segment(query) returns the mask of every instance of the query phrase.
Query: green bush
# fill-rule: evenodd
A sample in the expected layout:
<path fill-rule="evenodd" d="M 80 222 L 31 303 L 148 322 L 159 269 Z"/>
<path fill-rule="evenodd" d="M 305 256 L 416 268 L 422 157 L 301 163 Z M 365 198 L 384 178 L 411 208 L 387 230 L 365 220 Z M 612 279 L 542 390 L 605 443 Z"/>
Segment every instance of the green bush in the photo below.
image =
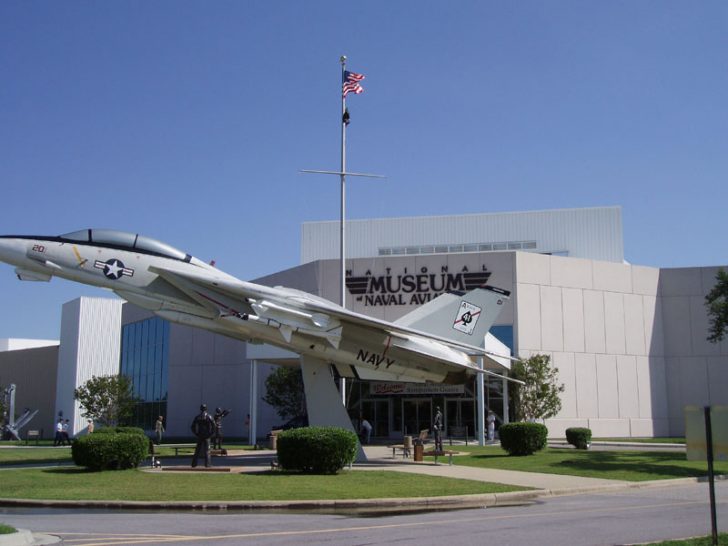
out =
<path fill-rule="evenodd" d="M 501 446 L 511 455 L 530 455 L 546 447 L 548 430 L 546 426 L 538 423 L 519 422 L 500 425 L 499 431 Z"/>
<path fill-rule="evenodd" d="M 137 467 L 149 452 L 149 440 L 145 435 L 132 432 L 124 432 L 106 431 L 100 434 L 94 433 L 79 438 L 74 441 L 72 447 L 72 456 L 75 464 L 93 470 L 112 470 L 133 468 Z"/>
<path fill-rule="evenodd" d="M 102 427 L 95 430 L 94 433 L 110 434 L 119 433 L 129 433 L 138 434 L 146 436 L 145 432 L 142 428 L 136 427 L 119 426 L 115 427 Z"/>
<path fill-rule="evenodd" d="M 576 427 L 566 428 L 566 438 L 568 443 L 574 446 L 578 449 L 588 449 L 591 441 L 592 433 L 589 428 Z"/>
<path fill-rule="evenodd" d="M 277 445 L 278 460 L 282 469 L 300 471 L 305 473 L 328 474 L 335 474 L 346 465 L 354 461 L 356 457 L 358 446 L 358 438 L 354 432 L 337 427 L 318 427 L 314 426 L 283 431 L 278 434 Z"/>

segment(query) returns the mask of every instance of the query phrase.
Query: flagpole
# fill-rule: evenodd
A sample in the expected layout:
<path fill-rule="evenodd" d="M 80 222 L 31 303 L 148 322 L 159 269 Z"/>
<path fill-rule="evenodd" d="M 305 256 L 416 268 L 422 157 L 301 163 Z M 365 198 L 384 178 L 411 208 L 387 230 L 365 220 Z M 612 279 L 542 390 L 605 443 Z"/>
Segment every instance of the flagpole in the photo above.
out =
<path fill-rule="evenodd" d="M 346 110 L 346 96 L 342 89 L 341 132 L 340 184 L 340 214 L 341 218 L 340 225 L 340 304 L 342 308 L 346 308 L 345 287 L 346 270 L 345 263 L 345 199 L 346 177 L 346 124 L 344 118 Z M 340 392 L 344 406 L 346 407 L 346 378 L 340 377 Z M 345 74 L 346 56 L 342 55 L 340 58 L 342 79 L 341 80 L 343 85 Z"/>
<path fill-rule="evenodd" d="M 346 276 L 345 259 L 345 197 L 346 175 L 346 124 L 344 118 L 346 110 L 346 95 L 342 92 L 341 131 L 341 148 L 340 177 L 341 193 L 340 214 L 341 218 L 340 231 L 340 305 L 346 308 L 345 289 L 345 280 Z M 345 69 L 346 61 L 346 56 L 342 55 L 340 59 L 342 71 L 342 83 L 344 80 Z"/>
<path fill-rule="evenodd" d="M 346 81 L 346 56 L 342 54 L 340 58 L 341 68 L 341 94 L 342 98 L 341 109 L 341 154 L 339 171 L 313 170 L 300 170 L 305 173 L 336 175 L 340 177 L 341 196 L 340 213 L 340 305 L 346 308 L 346 249 L 345 240 L 346 234 L 345 219 L 346 187 L 346 175 L 371 178 L 386 178 L 380 175 L 363 173 L 346 173 L 346 128 L 349 118 L 346 107 L 346 94 L 352 90 L 349 86 L 354 83 L 353 90 L 356 94 L 362 93 L 362 89 L 358 82 L 365 77 L 361 74 L 350 74 L 352 81 Z M 341 377 L 340 382 L 340 390 L 343 402 L 346 406 L 345 378 Z"/>

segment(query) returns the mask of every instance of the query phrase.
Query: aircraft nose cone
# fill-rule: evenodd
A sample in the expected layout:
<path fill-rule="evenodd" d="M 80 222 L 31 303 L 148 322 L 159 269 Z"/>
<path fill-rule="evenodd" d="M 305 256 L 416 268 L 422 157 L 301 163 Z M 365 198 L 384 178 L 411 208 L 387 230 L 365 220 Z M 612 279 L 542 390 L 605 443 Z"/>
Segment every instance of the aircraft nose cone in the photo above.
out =
<path fill-rule="evenodd" d="M 0 261 L 14 265 L 19 265 L 25 260 L 27 248 L 27 243 L 23 240 L 12 237 L 4 236 L 0 236 Z"/>

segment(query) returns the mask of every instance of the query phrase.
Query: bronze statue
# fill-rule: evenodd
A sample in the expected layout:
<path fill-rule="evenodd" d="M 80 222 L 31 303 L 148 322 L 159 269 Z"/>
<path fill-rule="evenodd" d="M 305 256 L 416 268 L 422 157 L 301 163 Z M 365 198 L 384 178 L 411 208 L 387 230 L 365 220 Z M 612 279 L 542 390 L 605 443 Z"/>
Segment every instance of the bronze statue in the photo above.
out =
<path fill-rule="evenodd" d="M 210 439 L 215 432 L 215 423 L 212 417 L 207 411 L 207 406 L 203 403 L 200 407 L 200 413 L 194 419 L 190 428 L 197 438 L 197 442 L 195 451 L 191 465 L 193 468 L 197 466 L 198 457 L 202 456 L 204 450 L 205 463 L 205 467 L 211 467 L 210 446 Z"/>
<path fill-rule="evenodd" d="M 435 451 L 439 453 L 443 452 L 442 437 L 443 421 L 443 417 L 441 412 L 439 406 L 437 406 L 433 424 L 433 429 L 435 445 Z"/>
<path fill-rule="evenodd" d="M 223 418 L 229 414 L 232 410 L 222 409 L 217 407 L 214 415 L 215 431 L 213 438 L 213 449 L 222 450 L 222 446 L 223 436 L 222 432 L 223 428 L 222 422 Z"/>

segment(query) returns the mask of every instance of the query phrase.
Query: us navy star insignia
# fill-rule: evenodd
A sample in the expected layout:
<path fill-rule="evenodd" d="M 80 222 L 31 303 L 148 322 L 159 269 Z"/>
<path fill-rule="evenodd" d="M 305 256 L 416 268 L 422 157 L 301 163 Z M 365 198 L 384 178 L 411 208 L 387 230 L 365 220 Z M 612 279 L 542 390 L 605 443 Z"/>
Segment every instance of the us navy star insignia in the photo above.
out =
<path fill-rule="evenodd" d="M 105 276 L 112 280 L 117 280 L 123 276 L 133 276 L 134 270 L 130 268 L 126 268 L 121 260 L 115 259 L 110 259 L 104 262 L 99 260 L 95 260 L 94 267 L 98 269 L 102 269 Z"/>

